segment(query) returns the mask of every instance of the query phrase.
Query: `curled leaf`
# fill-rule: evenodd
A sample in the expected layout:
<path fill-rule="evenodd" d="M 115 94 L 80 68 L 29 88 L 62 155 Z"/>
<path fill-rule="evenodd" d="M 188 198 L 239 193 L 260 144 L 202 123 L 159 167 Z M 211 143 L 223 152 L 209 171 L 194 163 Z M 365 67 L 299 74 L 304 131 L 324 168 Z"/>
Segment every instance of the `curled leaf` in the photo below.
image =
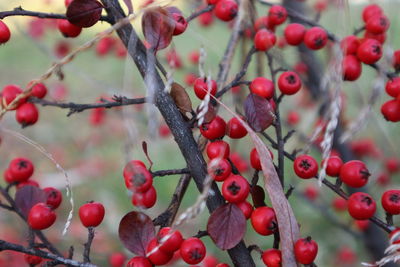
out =
<path fill-rule="evenodd" d="M 268 100 L 264 98 L 254 94 L 249 94 L 246 99 L 244 103 L 245 116 L 248 123 L 255 132 L 261 132 L 268 128 L 274 121 L 275 117 L 273 111 L 273 109 Z"/>
<path fill-rule="evenodd" d="M 172 40 L 173 34 L 175 28 L 175 24 L 170 12 L 163 8 L 159 7 L 155 7 L 145 11 L 142 17 L 142 30 L 147 42 L 149 43 L 152 49 L 159 50 L 165 48 L 169 45 Z"/>
<path fill-rule="evenodd" d="M 128 9 L 128 13 L 131 14 L 133 13 L 133 8 L 132 1 L 130 0 L 124 0 L 124 2 Z"/>
<path fill-rule="evenodd" d="M 15 197 L 15 203 L 16 207 L 20 210 L 22 214 L 26 217 L 28 216 L 30 210 L 35 204 L 40 203 L 45 203 L 47 199 L 46 193 L 41 189 L 35 186 L 27 185 L 17 190 Z"/>
<path fill-rule="evenodd" d="M 223 250 L 230 249 L 237 245 L 241 241 L 245 234 L 246 230 L 246 220 L 244 215 L 240 208 L 234 204 L 228 203 L 216 209 L 210 216 L 207 226 L 207 231 L 211 238 L 218 247 Z"/>
<path fill-rule="evenodd" d="M 91 27 L 100 20 L 103 7 L 101 3 L 96 0 L 74 0 L 68 6 L 66 15 L 69 22 L 74 25 L 82 28 Z"/>
<path fill-rule="evenodd" d="M 181 113 L 185 116 L 187 116 L 187 113 L 191 113 L 192 111 L 192 104 L 189 96 L 185 89 L 180 85 L 178 83 L 174 83 L 171 85 L 171 89 L 170 94 Z"/>

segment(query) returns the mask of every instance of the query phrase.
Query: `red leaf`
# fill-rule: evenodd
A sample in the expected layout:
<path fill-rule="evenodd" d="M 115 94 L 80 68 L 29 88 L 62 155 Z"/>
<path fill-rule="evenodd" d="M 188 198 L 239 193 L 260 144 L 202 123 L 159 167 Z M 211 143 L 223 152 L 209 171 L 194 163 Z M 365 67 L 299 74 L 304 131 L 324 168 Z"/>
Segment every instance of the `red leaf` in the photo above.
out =
<path fill-rule="evenodd" d="M 103 7 L 101 3 L 96 0 L 75 0 L 68 6 L 66 15 L 69 22 L 79 27 L 84 28 L 93 26 L 96 22 L 100 20 Z"/>
<path fill-rule="evenodd" d="M 167 10 L 160 7 L 156 7 L 148 10 L 143 14 L 142 21 L 142 29 L 147 42 L 148 42 L 153 49 L 158 50 L 165 48 L 169 45 L 172 40 L 175 24 L 173 19 L 170 14 Z"/>
<path fill-rule="evenodd" d="M 207 231 L 211 238 L 218 247 L 223 250 L 230 249 L 237 245 L 241 241 L 245 234 L 246 230 L 246 220 L 244 215 L 240 208 L 234 204 L 228 203 L 216 209 L 211 215 L 208 221 L 207 227 Z"/>
<path fill-rule="evenodd" d="M 46 193 L 42 190 L 35 186 L 27 185 L 17 190 L 15 197 L 15 202 L 16 206 L 22 213 L 25 217 L 27 217 L 31 208 L 36 204 L 39 203 L 45 203 L 47 199 Z"/>
<path fill-rule="evenodd" d="M 130 14 L 133 13 L 133 6 L 131 0 L 124 0 L 124 2 L 128 9 L 128 13 Z"/>
<path fill-rule="evenodd" d="M 130 212 L 123 217 L 119 225 L 119 237 L 125 247 L 130 251 L 140 256 L 146 256 L 146 248 L 148 244 L 155 236 L 155 228 L 151 220 L 148 216 L 143 213 L 134 211 Z"/>
<path fill-rule="evenodd" d="M 270 104 L 268 100 L 257 95 L 253 94 L 249 94 L 244 102 L 245 116 L 248 123 L 253 129 L 253 130 L 257 132 L 261 132 L 268 128 L 274 121 L 275 117 L 273 111 L 273 109 Z"/>

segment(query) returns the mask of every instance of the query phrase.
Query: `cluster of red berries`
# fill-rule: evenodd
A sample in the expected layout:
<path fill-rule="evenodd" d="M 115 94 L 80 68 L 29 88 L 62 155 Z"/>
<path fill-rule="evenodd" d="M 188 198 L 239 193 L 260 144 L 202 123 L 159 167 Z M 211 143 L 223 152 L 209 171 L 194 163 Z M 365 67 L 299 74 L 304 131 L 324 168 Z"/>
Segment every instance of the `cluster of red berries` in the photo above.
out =
<path fill-rule="evenodd" d="M 232 0 L 207 0 L 208 5 L 215 5 L 214 9 L 214 13 L 216 17 L 223 21 L 230 21 L 235 18 L 238 12 L 238 5 L 236 1 Z"/>
<path fill-rule="evenodd" d="M 393 98 L 384 103 L 381 107 L 381 111 L 385 119 L 392 122 L 400 122 L 400 78 L 398 77 L 393 77 L 393 78 L 387 81 L 385 88 L 386 93 L 391 97 Z M 399 54 L 399 60 L 400 58 L 400 50 L 399 50 L 395 52 Z"/>
<path fill-rule="evenodd" d="M 127 51 L 121 40 L 119 39 L 108 36 L 107 37 L 103 37 L 97 44 L 95 49 L 98 56 L 102 57 L 114 51 L 115 56 L 118 58 L 123 58 L 127 55 Z"/>
<path fill-rule="evenodd" d="M 143 162 L 138 160 L 132 160 L 126 164 L 123 170 L 123 175 L 125 183 L 127 189 L 133 192 L 132 199 L 132 204 L 136 206 L 148 209 L 149 208 L 153 207 L 156 202 L 157 196 L 156 190 L 153 185 L 153 177 L 150 171 L 148 170 Z"/>

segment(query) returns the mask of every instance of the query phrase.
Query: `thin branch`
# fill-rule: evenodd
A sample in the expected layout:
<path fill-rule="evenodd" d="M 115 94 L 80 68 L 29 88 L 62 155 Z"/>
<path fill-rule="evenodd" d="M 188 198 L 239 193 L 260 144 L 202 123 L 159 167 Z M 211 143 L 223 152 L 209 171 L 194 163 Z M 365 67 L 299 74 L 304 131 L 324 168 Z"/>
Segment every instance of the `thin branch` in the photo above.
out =
<path fill-rule="evenodd" d="M 84 247 L 83 257 L 85 264 L 86 262 L 90 263 L 90 253 L 92 242 L 94 238 L 95 234 L 95 228 L 93 227 L 89 227 L 88 230 L 88 239 L 86 243 L 85 242 Z"/>
<path fill-rule="evenodd" d="M 165 170 L 153 171 L 151 172 L 153 177 L 161 176 L 165 176 L 181 174 L 189 174 L 190 172 L 188 168 L 185 168 L 181 169 L 175 169 Z"/>
<path fill-rule="evenodd" d="M 209 235 L 207 231 L 200 231 L 202 230 L 198 231 L 198 233 L 192 237 L 201 238 Z"/>
<path fill-rule="evenodd" d="M 208 5 L 208 6 L 193 13 L 189 16 L 186 19 L 187 22 L 189 22 L 194 19 L 201 15 L 210 11 L 213 10 L 215 5 Z"/>

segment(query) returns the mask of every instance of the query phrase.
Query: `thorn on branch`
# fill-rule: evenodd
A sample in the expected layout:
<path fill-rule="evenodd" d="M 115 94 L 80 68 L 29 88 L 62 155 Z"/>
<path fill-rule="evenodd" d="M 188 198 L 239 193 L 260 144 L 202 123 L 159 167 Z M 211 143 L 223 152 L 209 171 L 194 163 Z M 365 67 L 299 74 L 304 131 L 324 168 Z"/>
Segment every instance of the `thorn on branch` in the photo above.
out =
<path fill-rule="evenodd" d="M 293 192 L 295 188 L 295 187 L 290 184 L 289 183 L 289 188 L 285 194 L 285 196 L 288 200 L 289 198 Z"/>
<path fill-rule="evenodd" d="M 283 142 L 286 143 L 293 135 L 293 134 L 297 131 L 293 129 L 289 131 L 283 139 Z"/>
<path fill-rule="evenodd" d="M 209 235 L 207 231 L 203 231 L 199 230 L 197 234 L 192 237 L 201 238 Z"/>
<path fill-rule="evenodd" d="M 261 255 L 263 254 L 263 250 L 257 245 L 253 244 L 255 245 L 249 245 L 248 248 L 247 248 L 250 253 L 253 251 L 255 251 L 259 253 Z"/>

